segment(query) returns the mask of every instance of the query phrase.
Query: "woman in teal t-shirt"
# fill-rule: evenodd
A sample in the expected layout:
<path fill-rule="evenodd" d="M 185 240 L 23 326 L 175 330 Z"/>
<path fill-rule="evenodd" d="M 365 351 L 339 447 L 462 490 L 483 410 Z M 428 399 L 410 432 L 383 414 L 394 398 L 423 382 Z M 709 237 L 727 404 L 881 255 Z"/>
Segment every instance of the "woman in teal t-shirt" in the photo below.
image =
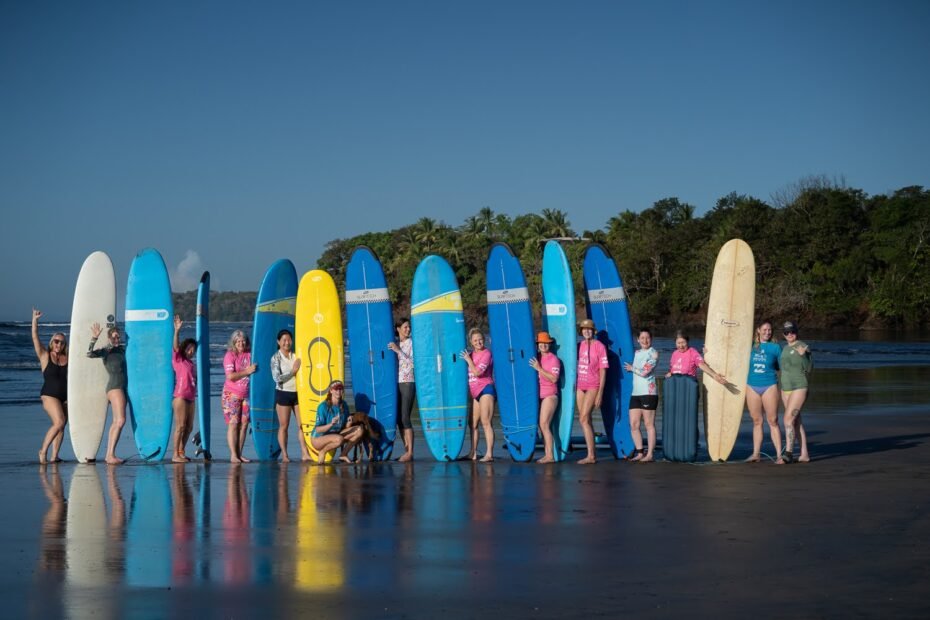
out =
<path fill-rule="evenodd" d="M 765 319 L 756 328 L 754 342 L 750 355 L 750 364 L 747 382 L 746 401 L 753 424 L 753 452 L 745 461 L 758 463 L 761 459 L 761 450 L 763 439 L 763 416 L 769 427 L 769 433 L 775 449 L 776 464 L 785 464 L 781 454 L 782 447 L 781 434 L 778 422 L 779 393 L 777 372 L 780 368 L 779 361 L 782 351 L 780 346 L 772 340 L 772 323 Z"/>
<path fill-rule="evenodd" d="M 808 376 L 812 368 L 811 355 L 807 344 L 799 340 L 797 324 L 787 320 L 782 328 L 786 343 L 780 358 L 780 381 L 785 412 L 784 421 L 786 446 L 784 456 L 785 462 L 793 462 L 793 447 L 795 436 L 800 438 L 800 454 L 796 461 L 805 462 L 810 461 L 805 430 L 801 418 L 801 410 L 806 399 L 808 391 Z"/>

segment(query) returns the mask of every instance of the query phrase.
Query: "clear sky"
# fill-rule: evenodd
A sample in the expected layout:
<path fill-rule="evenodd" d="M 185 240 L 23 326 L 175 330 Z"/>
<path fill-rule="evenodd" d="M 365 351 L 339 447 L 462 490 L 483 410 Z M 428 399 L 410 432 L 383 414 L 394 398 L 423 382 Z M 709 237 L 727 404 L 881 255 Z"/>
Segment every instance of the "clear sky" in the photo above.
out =
<path fill-rule="evenodd" d="M 408 225 L 427 215 L 456 227 L 484 206 L 513 216 L 548 208 L 565 210 L 576 230 L 600 228 L 622 209 L 640 210 L 665 197 L 676 196 L 704 212 L 732 190 L 768 200 L 772 193 L 808 175 L 843 176 L 848 184 L 875 195 L 909 185 L 930 185 L 930 1 L 551 2 L 535 1 L 209 2 L 26 2 L 0 1 L 0 259 L 3 263 L 0 320 L 27 320 L 35 304 L 51 318 L 67 319 L 76 275 L 85 256 L 99 248 L 111 254 L 122 291 L 133 255 L 146 246 L 162 251 L 178 291 L 191 288 L 205 268 L 221 290 L 256 290 L 268 264 L 287 256 L 302 273 L 314 266 L 328 240 Z"/>

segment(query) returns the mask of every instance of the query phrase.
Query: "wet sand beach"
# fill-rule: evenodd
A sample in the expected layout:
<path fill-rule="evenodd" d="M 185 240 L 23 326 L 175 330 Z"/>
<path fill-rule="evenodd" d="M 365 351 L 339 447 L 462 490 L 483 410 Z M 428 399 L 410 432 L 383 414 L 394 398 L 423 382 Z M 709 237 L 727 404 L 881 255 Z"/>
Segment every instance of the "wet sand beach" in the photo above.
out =
<path fill-rule="evenodd" d="M 809 420 L 812 464 L 633 464 L 606 458 L 595 467 L 518 465 L 501 458 L 491 465 L 456 462 L 345 466 L 190 464 L 185 466 L 132 464 L 118 468 L 68 463 L 45 467 L 21 463 L 1 464 L 0 561 L 7 617 L 199 617 L 464 618 L 492 612 L 500 617 L 564 618 L 637 616 L 876 617 L 926 617 L 930 610 L 930 514 L 930 429 L 923 414 L 865 415 L 835 413 Z M 744 422 L 736 454 L 748 452 L 749 426 Z"/>

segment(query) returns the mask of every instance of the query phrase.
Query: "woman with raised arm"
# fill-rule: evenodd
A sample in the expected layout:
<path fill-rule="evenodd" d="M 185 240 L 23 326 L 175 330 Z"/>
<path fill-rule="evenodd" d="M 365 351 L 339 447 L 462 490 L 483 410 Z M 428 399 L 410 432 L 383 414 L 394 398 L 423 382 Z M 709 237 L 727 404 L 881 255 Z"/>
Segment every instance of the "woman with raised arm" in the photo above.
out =
<path fill-rule="evenodd" d="M 108 436 L 106 459 L 107 464 L 115 465 L 123 463 L 122 459 L 116 457 L 115 450 L 126 419 L 127 396 L 126 398 L 127 377 L 125 347 L 122 343 L 120 330 L 116 327 L 110 327 L 107 332 L 108 342 L 105 346 L 99 349 L 95 348 L 102 331 L 100 324 L 95 322 L 91 327 L 91 338 L 87 354 L 88 358 L 101 358 L 108 374 L 108 381 L 106 387 L 107 395 L 112 411 L 112 419 Z"/>
<path fill-rule="evenodd" d="M 183 323 L 179 315 L 175 315 L 174 322 L 172 365 L 175 375 L 175 387 L 173 395 L 172 406 L 174 414 L 174 435 L 173 440 L 174 450 L 172 461 L 180 464 L 191 460 L 185 455 L 185 445 L 190 436 L 193 426 L 193 418 L 197 387 L 197 378 L 194 357 L 197 347 L 196 339 L 188 338 L 179 343 L 179 333 Z"/>
<path fill-rule="evenodd" d="M 44 437 L 42 445 L 38 453 L 39 463 L 60 462 L 59 453 L 64 435 L 64 430 L 67 423 L 67 374 L 68 354 L 66 336 L 61 332 L 57 332 L 52 335 L 47 348 L 40 342 L 38 332 L 38 320 L 43 314 L 33 307 L 32 314 L 32 339 L 43 377 L 43 384 L 40 392 L 40 396 L 43 407 L 52 422 Z M 51 447 L 51 455 L 47 454 Z"/>

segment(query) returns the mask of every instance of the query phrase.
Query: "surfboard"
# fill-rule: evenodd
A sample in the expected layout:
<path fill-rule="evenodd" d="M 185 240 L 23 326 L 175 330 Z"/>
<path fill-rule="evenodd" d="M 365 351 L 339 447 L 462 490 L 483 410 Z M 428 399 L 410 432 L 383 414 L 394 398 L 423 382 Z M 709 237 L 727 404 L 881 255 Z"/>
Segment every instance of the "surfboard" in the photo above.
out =
<path fill-rule="evenodd" d="M 88 358 L 85 354 L 88 349 L 91 337 L 91 327 L 95 322 L 102 326 L 104 331 L 116 325 L 116 289 L 113 265 L 108 255 L 100 251 L 95 251 L 86 258 L 79 273 L 75 288 L 71 315 L 70 342 L 70 354 L 68 362 L 68 424 L 72 446 L 76 459 L 83 463 L 95 461 L 99 450 L 105 426 L 108 404 L 106 389 L 108 374 L 101 360 Z"/>
<path fill-rule="evenodd" d="M 395 439 L 397 408 L 397 356 L 386 347 L 393 339 L 393 312 L 383 268 L 374 251 L 365 246 L 359 246 L 353 252 L 347 265 L 345 291 L 350 363 L 355 410 L 367 413 L 373 426 L 380 434 L 380 438 L 373 442 L 372 460 L 390 459 Z"/>
<path fill-rule="evenodd" d="M 698 447 L 698 414 L 699 392 L 697 380 L 687 375 L 673 375 L 664 379 L 662 396 L 662 446 L 664 455 L 667 460 L 682 462 L 692 462 L 696 460 Z"/>
<path fill-rule="evenodd" d="M 549 240 L 544 247 L 542 270 L 542 291 L 544 328 L 556 342 L 549 348 L 562 362 L 562 371 L 559 380 L 560 402 L 552 423 L 554 446 L 553 454 L 556 461 L 564 460 L 571 448 L 572 425 L 575 413 L 575 388 L 577 373 L 577 335 L 574 287 L 570 269 L 565 253 L 557 241 Z"/>
<path fill-rule="evenodd" d="M 586 250 L 583 263 L 583 271 L 588 312 L 597 330 L 596 338 L 607 347 L 609 365 L 602 398 L 601 413 L 607 437 L 615 457 L 622 458 L 631 455 L 635 449 L 629 421 L 629 404 L 633 386 L 633 373 L 625 371 L 624 364 L 633 364 L 635 349 L 630 320 L 627 296 L 614 259 L 606 248 L 599 244 L 592 244 Z"/>
<path fill-rule="evenodd" d="M 296 299 L 298 283 L 296 269 L 290 260 L 282 259 L 273 263 L 266 272 L 257 295 L 252 336 L 252 360 L 257 366 L 257 371 L 252 375 L 250 383 L 250 412 L 254 450 L 259 460 L 278 460 L 281 451 L 277 436 L 279 425 L 275 404 L 275 383 L 272 376 L 270 362 L 278 348 L 277 335 L 280 330 L 287 329 L 293 334 L 295 330 Z"/>
<path fill-rule="evenodd" d="M 468 389 L 467 384 L 467 365 L 459 356 L 466 346 L 462 301 L 455 274 L 447 262 L 437 255 L 429 255 L 420 262 L 414 274 L 411 295 L 411 323 L 413 343 L 414 369 L 419 413 L 424 436 L 434 459 L 441 461 L 454 461 L 458 456 L 464 443 L 466 428 Z"/>
<path fill-rule="evenodd" d="M 171 493 L 164 466 L 160 464 L 154 467 L 137 468 L 132 492 L 126 538 L 125 579 L 127 585 L 134 587 L 167 587 L 171 586 L 172 558 L 172 510 Z"/>
<path fill-rule="evenodd" d="M 210 366 L 209 307 L 210 275 L 206 270 L 202 275 L 197 292 L 196 321 L 195 319 L 197 347 L 195 362 L 197 373 L 197 413 L 199 429 L 198 435 L 200 444 L 196 455 L 202 454 L 205 460 L 212 460 L 210 449 L 211 444 L 210 409 Z"/>
<path fill-rule="evenodd" d="M 494 362 L 494 377 L 502 428 L 507 448 L 514 461 L 523 462 L 531 460 L 535 450 L 539 405 L 539 382 L 537 372 L 528 364 L 535 354 L 535 340 L 530 299 L 520 262 L 509 245 L 499 242 L 490 249 L 486 267 L 488 315 L 491 339 L 490 348 Z"/>
<path fill-rule="evenodd" d="M 724 386 L 705 374 L 703 384 L 706 390 L 705 410 L 706 416 L 706 438 L 711 461 L 725 461 L 729 456 L 735 443 L 743 411 L 753 333 L 755 290 L 755 265 L 752 249 L 741 239 L 731 239 L 720 249 L 715 264 L 708 307 L 705 340 L 705 360 L 713 369 L 727 378 L 728 384 Z"/>
<path fill-rule="evenodd" d="M 332 277 L 324 270 L 311 270 L 300 279 L 297 295 L 295 325 L 295 352 L 301 363 L 297 376 L 298 397 L 302 432 L 312 457 L 316 460 L 318 454 L 311 444 L 311 435 L 315 425 L 318 406 L 326 397 L 328 385 L 335 379 L 344 380 L 344 352 L 342 322 L 338 293 Z M 325 459 L 329 462 L 332 458 L 331 452 Z"/>
<path fill-rule="evenodd" d="M 138 253 L 131 264 L 127 286 L 125 315 L 126 357 L 130 419 L 136 446 L 143 460 L 162 460 L 166 455 L 171 432 L 174 374 L 172 366 L 173 306 L 169 277 L 164 261 L 157 250 L 149 248 Z"/>

